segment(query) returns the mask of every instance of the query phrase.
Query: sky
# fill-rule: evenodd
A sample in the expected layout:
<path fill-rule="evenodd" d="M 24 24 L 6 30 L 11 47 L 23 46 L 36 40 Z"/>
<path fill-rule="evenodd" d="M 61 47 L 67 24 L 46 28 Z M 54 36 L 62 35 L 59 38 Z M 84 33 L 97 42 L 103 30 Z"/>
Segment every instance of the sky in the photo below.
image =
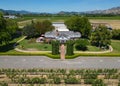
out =
<path fill-rule="evenodd" d="M 79 12 L 87 11 L 98 10 L 108 9 L 110 8 L 120 6 L 120 0 L 0 0 L 0 9 L 11 10 L 24 10 L 34 12 L 47 12 L 52 13 L 56 12 L 65 11 L 72 12 L 70 11 Z"/>

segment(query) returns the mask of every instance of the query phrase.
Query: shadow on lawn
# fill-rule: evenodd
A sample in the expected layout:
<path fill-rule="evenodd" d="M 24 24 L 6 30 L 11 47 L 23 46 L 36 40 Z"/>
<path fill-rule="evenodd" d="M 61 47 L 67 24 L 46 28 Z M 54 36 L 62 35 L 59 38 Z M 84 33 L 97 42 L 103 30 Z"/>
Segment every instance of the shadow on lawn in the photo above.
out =
<path fill-rule="evenodd" d="M 14 47 L 15 42 L 11 43 L 10 43 L 6 45 L 0 46 L 0 52 L 6 52 L 15 48 Z"/>

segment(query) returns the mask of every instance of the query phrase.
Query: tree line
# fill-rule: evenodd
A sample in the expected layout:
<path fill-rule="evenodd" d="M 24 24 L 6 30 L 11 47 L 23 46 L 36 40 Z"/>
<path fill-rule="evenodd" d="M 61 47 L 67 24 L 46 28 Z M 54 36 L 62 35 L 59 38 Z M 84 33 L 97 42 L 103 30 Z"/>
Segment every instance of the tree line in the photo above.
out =
<path fill-rule="evenodd" d="M 48 20 L 44 20 L 42 21 L 38 21 L 36 22 L 32 21 L 31 24 L 26 25 L 23 29 L 23 35 L 27 36 L 28 38 L 37 37 L 38 37 L 45 33 L 45 32 L 53 30 L 55 28 L 51 25 L 53 24 Z"/>

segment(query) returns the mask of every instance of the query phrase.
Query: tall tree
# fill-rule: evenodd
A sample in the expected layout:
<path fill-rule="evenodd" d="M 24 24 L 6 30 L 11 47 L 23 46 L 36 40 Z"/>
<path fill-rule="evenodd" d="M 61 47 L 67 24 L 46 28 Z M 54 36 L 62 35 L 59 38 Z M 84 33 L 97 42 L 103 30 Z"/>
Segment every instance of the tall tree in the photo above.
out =
<path fill-rule="evenodd" d="M 82 37 L 87 38 L 90 36 L 92 27 L 91 26 L 91 25 L 87 17 L 81 17 L 75 16 L 73 17 L 72 17 L 66 21 L 65 20 L 65 24 L 69 30 L 76 31 L 80 32 L 82 35 Z"/>
<path fill-rule="evenodd" d="M 50 31 L 54 29 L 54 27 L 53 27 L 51 22 L 47 20 L 43 20 L 45 21 L 38 22 L 34 24 L 34 26 L 38 34 L 44 34 L 45 32 Z"/>
<path fill-rule="evenodd" d="M 45 21 L 40 21 L 36 22 L 32 21 L 32 23 L 28 25 L 25 26 L 23 30 L 23 35 L 28 36 L 30 38 L 34 37 L 39 36 L 42 34 L 43 34 L 48 31 L 50 31 L 54 29 L 54 27 L 53 27 L 51 22 L 47 20 L 43 20 Z"/>
<path fill-rule="evenodd" d="M 29 38 L 35 37 L 37 34 L 35 28 L 33 24 L 29 24 L 31 25 L 26 25 L 23 30 L 23 35 L 27 36 Z"/>
<path fill-rule="evenodd" d="M 97 46 L 101 48 L 102 47 L 106 47 L 104 48 L 108 47 L 109 44 L 111 44 L 111 39 L 112 35 L 110 30 L 108 30 L 106 26 L 99 26 L 99 27 L 95 29 L 95 30 L 91 35 L 91 44 Z"/>
<path fill-rule="evenodd" d="M 0 44 L 4 43 L 7 44 L 8 44 L 11 39 L 13 34 L 15 33 L 18 27 L 16 22 L 10 19 L 4 19 L 2 14 L 0 12 Z"/>

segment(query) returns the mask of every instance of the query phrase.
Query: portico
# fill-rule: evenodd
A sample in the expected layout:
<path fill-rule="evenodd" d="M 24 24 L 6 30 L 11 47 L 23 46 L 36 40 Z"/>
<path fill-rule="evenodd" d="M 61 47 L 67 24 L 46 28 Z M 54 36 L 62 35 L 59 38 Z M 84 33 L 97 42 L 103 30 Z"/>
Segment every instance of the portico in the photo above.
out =
<path fill-rule="evenodd" d="M 60 56 L 63 61 L 65 58 L 65 56 L 66 48 L 64 44 L 67 42 L 65 41 L 72 40 L 82 37 L 80 36 L 82 35 L 78 32 L 69 31 L 65 25 L 63 24 L 65 23 L 55 23 L 53 24 L 55 28 L 55 30 L 48 32 L 45 33 L 45 38 L 53 40 L 58 40 L 60 43 Z"/>

